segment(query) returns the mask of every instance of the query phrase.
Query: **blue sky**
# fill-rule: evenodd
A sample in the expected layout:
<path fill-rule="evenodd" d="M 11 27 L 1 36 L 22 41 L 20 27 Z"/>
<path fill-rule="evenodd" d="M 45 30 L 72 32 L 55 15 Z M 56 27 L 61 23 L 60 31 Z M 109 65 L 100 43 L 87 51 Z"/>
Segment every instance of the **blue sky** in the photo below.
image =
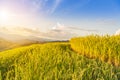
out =
<path fill-rule="evenodd" d="M 7 25 L 16 26 L 28 26 L 33 28 L 34 27 L 38 27 L 42 30 L 40 31 L 47 31 L 53 29 L 53 27 L 57 26 L 57 23 L 63 25 L 68 28 L 70 27 L 74 27 L 75 28 L 73 32 L 77 32 L 78 35 L 81 30 L 79 30 L 75 31 L 76 28 L 78 28 L 86 30 L 96 30 L 101 34 L 114 34 L 116 30 L 118 30 L 120 27 L 120 22 L 119 24 L 120 18 L 120 0 L 0 0 L 0 10 L 4 10 L 5 9 L 10 11 L 12 15 L 13 14 L 17 16 L 13 19 L 10 19 L 9 23 L 7 23 Z M 70 29 L 71 31 L 73 30 L 71 29 Z M 5 23 L 4 25 L 6 25 Z"/>
<path fill-rule="evenodd" d="M 65 12 L 62 14 L 66 15 L 70 15 L 68 16 L 72 15 L 72 17 L 76 17 L 80 16 L 79 17 L 83 16 L 86 17 L 90 17 L 94 18 L 101 17 L 105 18 L 106 17 L 112 17 L 110 16 L 114 17 L 118 15 L 120 11 L 119 12 L 120 8 L 119 1 L 115 0 L 63 0 L 58 7 L 59 8 L 55 11 L 56 13 L 56 14 L 60 15 L 61 13 L 59 12 Z"/>

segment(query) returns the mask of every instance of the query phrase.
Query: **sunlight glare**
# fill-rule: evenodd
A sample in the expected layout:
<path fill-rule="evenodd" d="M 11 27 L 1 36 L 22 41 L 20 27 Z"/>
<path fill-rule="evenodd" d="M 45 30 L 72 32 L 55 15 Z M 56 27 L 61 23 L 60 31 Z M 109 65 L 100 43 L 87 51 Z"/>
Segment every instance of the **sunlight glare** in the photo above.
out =
<path fill-rule="evenodd" d="M 4 23 L 2 24 L 6 23 L 7 24 L 11 16 L 11 13 L 9 11 L 5 10 L 0 10 L 0 23 Z"/>

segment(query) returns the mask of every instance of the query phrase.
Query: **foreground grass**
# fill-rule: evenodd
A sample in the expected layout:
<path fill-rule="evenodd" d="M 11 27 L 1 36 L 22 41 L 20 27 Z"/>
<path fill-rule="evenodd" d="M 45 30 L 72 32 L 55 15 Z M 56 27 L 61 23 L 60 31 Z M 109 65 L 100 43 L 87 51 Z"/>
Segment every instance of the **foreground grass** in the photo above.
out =
<path fill-rule="evenodd" d="M 116 36 L 107 36 L 109 35 L 105 36 L 96 36 L 90 35 L 92 36 L 83 37 L 73 38 L 70 40 L 72 49 L 78 52 L 83 55 L 88 57 L 89 58 L 96 58 L 101 60 L 107 62 L 116 66 L 120 66 L 120 35 Z"/>
<path fill-rule="evenodd" d="M 118 66 L 117 68 L 109 64 L 108 64 L 96 59 L 88 59 L 81 55 L 77 54 L 70 49 L 70 45 L 69 44 L 61 43 L 50 43 L 46 44 L 39 45 L 33 45 L 26 47 L 19 48 L 2 52 L 0 54 L 0 80 L 120 80 L 120 69 Z"/>

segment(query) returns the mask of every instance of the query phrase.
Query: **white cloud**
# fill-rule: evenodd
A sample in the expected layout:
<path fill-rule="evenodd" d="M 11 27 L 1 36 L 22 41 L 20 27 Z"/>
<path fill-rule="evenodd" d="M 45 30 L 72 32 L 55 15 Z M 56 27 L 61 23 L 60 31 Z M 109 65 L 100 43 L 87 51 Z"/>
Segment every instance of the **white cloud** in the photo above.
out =
<path fill-rule="evenodd" d="M 51 14 L 54 13 L 54 12 L 62 1 L 63 0 L 55 0 L 54 4 L 51 10 L 50 11 Z"/>
<path fill-rule="evenodd" d="M 58 21 L 57 24 L 53 27 L 51 28 L 54 30 L 58 29 L 61 30 L 65 30 L 66 28 L 62 23 L 61 25 Z"/>
<path fill-rule="evenodd" d="M 115 35 L 120 35 L 120 29 L 116 31 Z"/>
<path fill-rule="evenodd" d="M 40 39 L 44 39 L 59 40 L 67 40 L 74 36 L 75 36 L 75 34 L 71 32 L 67 31 L 64 31 L 64 29 L 52 29 L 46 32 L 41 32 L 40 29 L 36 28 L 31 29 L 33 28 L 16 27 L 11 28 L 13 27 L 9 28 L 10 27 L 0 27 L 0 35 L 1 33 L 0 37 L 8 39 L 11 39 L 12 37 L 13 40 L 18 39 L 31 39 L 32 40 L 33 39 L 34 41 L 34 38 Z M 10 36 L 6 38 L 5 35 L 9 35 Z"/>
<path fill-rule="evenodd" d="M 40 11 L 44 13 L 47 12 L 47 14 L 51 14 L 55 12 L 55 11 L 62 1 L 63 0 L 22 0 L 23 2 L 23 3 L 27 4 L 25 3 L 30 4 L 28 5 L 31 10 L 35 12 L 38 11 L 42 10 Z M 51 5 L 46 5 L 49 3 Z M 51 3 L 48 2 L 51 1 Z M 30 3 L 28 3 L 28 2 L 29 2 Z"/>
<path fill-rule="evenodd" d="M 53 29 L 66 30 L 73 30 L 82 31 L 93 32 L 97 32 L 98 30 L 89 29 L 85 29 L 77 27 L 72 27 L 70 26 L 68 27 L 63 24 L 60 24 L 58 21 L 57 25 L 52 28 Z"/>
<path fill-rule="evenodd" d="M 68 29 L 67 26 L 64 25 L 59 23 L 59 22 L 53 27 L 52 28 L 52 29 L 47 32 L 46 33 L 45 35 L 53 39 L 58 40 L 67 40 L 73 37 L 77 36 L 77 34 L 73 32 L 70 32 L 72 31 Z"/>
<path fill-rule="evenodd" d="M 11 28 L 13 27 L 2 27 L 4 28 L 0 27 L 0 33 L 2 34 L 9 35 L 9 39 L 10 37 L 14 39 L 16 36 L 18 39 L 22 38 L 33 39 L 35 38 L 39 39 L 43 38 L 44 39 L 59 40 L 67 40 L 73 37 L 80 36 L 81 36 L 85 34 L 85 32 L 83 34 L 82 31 L 85 31 L 86 31 L 87 33 L 88 29 L 87 32 L 85 29 L 83 30 L 82 28 L 82 30 L 76 27 L 77 28 L 73 27 L 68 27 L 62 24 L 59 23 L 59 22 L 52 28 L 50 28 L 52 29 L 45 32 L 41 32 L 40 30 L 42 29 L 36 28 L 32 28 L 18 27 L 13 28 L 15 27 Z M 3 36 L 5 35 L 0 35 L 0 37 Z M 78 31 L 79 34 L 78 35 L 77 32 Z M 12 36 L 14 37 L 11 37 Z M 81 33 L 81 35 L 80 34 Z"/>
<path fill-rule="evenodd" d="M 58 22 L 53 28 L 52 26 L 52 31 L 60 32 L 60 31 L 68 33 L 69 36 L 70 34 L 70 37 L 80 36 L 94 34 L 98 34 L 99 31 L 95 29 L 86 29 L 73 26 L 67 26 L 63 24 L 61 24 Z"/>

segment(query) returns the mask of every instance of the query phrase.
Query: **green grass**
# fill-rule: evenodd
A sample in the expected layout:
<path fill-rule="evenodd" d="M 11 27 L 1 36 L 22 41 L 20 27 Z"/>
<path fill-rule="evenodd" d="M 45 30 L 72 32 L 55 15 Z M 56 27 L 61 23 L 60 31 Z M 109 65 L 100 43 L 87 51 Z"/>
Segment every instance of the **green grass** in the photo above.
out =
<path fill-rule="evenodd" d="M 120 35 L 116 36 L 107 36 L 109 35 L 105 36 L 95 36 L 91 35 L 91 36 L 84 37 L 72 38 L 70 41 L 72 49 L 78 52 L 80 52 L 78 53 L 88 57 L 89 58 L 96 58 L 101 60 L 107 62 L 116 66 L 120 66 Z"/>
<path fill-rule="evenodd" d="M 70 49 L 70 44 L 66 43 L 48 43 L 46 44 L 39 44 L 23 47 L 6 51 L 2 52 L 0 52 L 0 80 L 120 80 L 120 67 L 117 67 L 117 68 L 112 65 L 101 61 L 102 60 L 96 59 L 89 59 L 83 56 L 78 54 Z"/>

